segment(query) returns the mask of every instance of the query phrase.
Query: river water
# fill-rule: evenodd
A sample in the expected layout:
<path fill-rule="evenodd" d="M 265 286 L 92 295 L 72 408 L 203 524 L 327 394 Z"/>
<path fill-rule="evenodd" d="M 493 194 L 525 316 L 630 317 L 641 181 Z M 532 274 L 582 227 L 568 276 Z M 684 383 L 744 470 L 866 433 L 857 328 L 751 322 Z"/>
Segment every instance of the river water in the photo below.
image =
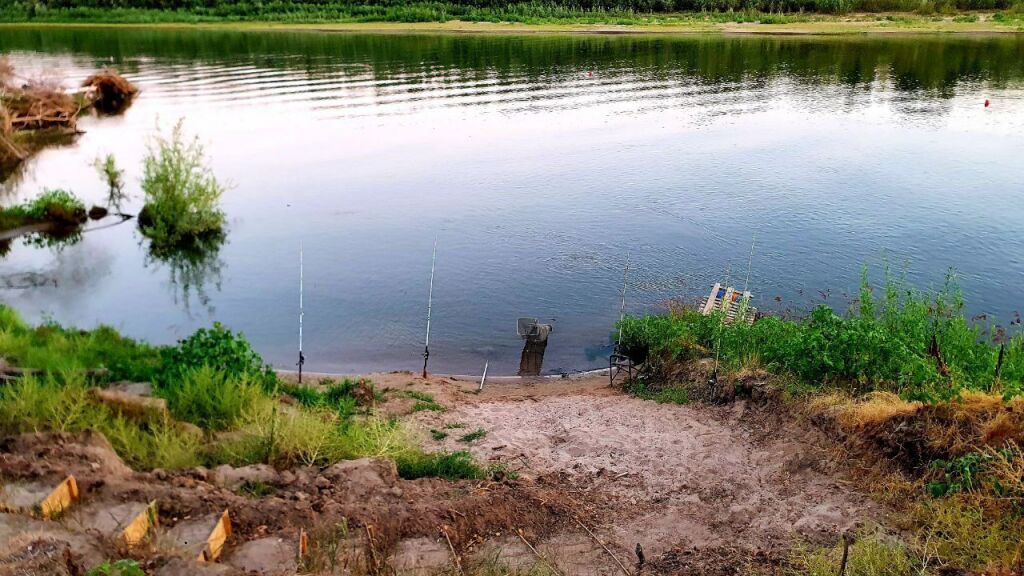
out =
<path fill-rule="evenodd" d="M 949 268 L 956 269 L 971 311 L 1008 319 L 1020 307 L 1024 274 L 1024 40 L 1014 36 L 792 37 L 700 36 L 424 35 L 122 29 L 0 28 L 0 49 L 24 76 L 47 75 L 73 85 L 98 68 L 115 66 L 143 90 L 124 116 L 85 119 L 77 143 L 43 152 L 4 183 L 0 203 L 29 199 L 44 188 L 65 188 L 98 203 L 106 192 L 90 163 L 111 152 L 126 171 L 131 211 L 139 209 L 141 166 L 148 138 L 178 120 L 204 143 L 216 175 L 231 184 L 222 202 L 230 224 L 226 244 L 197 263 L 153 259 L 133 223 L 87 231 L 73 246 L 35 247 L 17 240 L 0 263 L 0 298 L 32 321 L 49 319 L 86 328 L 106 322 L 133 336 L 168 344 L 215 320 L 244 332 L 268 361 L 287 369 L 296 357 L 300 242 L 304 252 L 306 369 L 347 372 L 418 368 L 422 352 L 432 245 L 437 238 L 430 367 L 439 372 L 478 373 L 489 360 L 492 373 L 513 373 L 518 363 L 517 316 L 531 316 L 554 324 L 545 369 L 572 371 L 604 365 L 619 308 L 624 262 L 629 253 L 628 312 L 655 310 L 668 298 L 696 299 L 718 280 L 750 286 L 761 309 L 803 310 L 824 299 L 842 308 L 866 263 L 877 280 L 886 263 L 920 289 L 938 288 Z"/>

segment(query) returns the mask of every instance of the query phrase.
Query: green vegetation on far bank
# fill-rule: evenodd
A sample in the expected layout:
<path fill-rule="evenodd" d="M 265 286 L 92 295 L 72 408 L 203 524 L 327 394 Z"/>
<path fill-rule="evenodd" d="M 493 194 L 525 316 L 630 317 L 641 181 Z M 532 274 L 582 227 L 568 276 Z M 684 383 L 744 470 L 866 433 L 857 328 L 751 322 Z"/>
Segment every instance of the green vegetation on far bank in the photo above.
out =
<path fill-rule="evenodd" d="M 393 459 L 402 477 L 484 478 L 490 471 L 476 464 L 465 452 L 424 453 L 413 434 L 396 419 L 379 416 L 372 407 L 381 397 L 369 381 L 328 383 L 325 391 L 282 384 L 241 335 L 219 326 L 201 330 L 174 346 L 156 347 L 125 338 L 107 326 L 84 332 L 48 323 L 35 327 L 25 324 L 13 309 L 0 305 L 0 347 L 3 363 L 25 373 L 0 387 L 0 433 L 100 431 L 118 453 L 132 468 L 143 469 L 266 463 L 281 467 L 296 465 L 326 465 L 349 458 L 374 457 Z M 98 399 L 96 389 L 124 380 L 152 383 L 153 395 L 166 401 L 167 410 L 132 410 Z"/>
<path fill-rule="evenodd" d="M 837 17 L 857 13 L 860 22 L 911 27 L 944 21 L 966 30 L 974 28 L 984 18 L 988 24 L 1012 25 L 1024 22 L 1024 3 L 1020 0 L 616 0 L 501 2 L 479 0 L 375 2 L 350 2 L 342 0 L 284 0 L 270 3 L 254 2 L 208 2 L 137 0 L 114 2 L 107 0 L 0 0 L 0 22 L 157 24 L 162 23 L 213 23 L 256 22 L 290 24 L 315 23 L 327 24 L 384 23 L 446 23 L 450 22 L 541 25 L 606 25 L 656 27 L 707 27 L 725 23 L 787 24 L 802 23 L 839 23 Z"/>

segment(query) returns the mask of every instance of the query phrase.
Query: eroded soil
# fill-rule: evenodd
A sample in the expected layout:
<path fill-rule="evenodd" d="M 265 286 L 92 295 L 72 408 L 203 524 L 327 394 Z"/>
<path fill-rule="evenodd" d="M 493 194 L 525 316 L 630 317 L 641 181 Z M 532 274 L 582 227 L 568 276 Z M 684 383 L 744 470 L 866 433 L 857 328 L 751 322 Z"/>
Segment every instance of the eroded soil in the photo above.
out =
<path fill-rule="evenodd" d="M 430 574 L 484 560 L 531 566 L 542 556 L 565 574 L 618 574 L 638 571 L 637 544 L 645 556 L 644 574 L 733 574 L 775 565 L 797 538 L 827 543 L 844 529 L 882 513 L 828 464 L 828 440 L 775 407 L 757 406 L 740 401 L 721 407 L 664 405 L 632 398 L 609 388 L 604 376 L 574 380 L 492 381 L 478 394 L 476 382 L 395 373 L 372 376 L 377 385 L 390 390 L 379 410 L 401 416 L 419 430 L 428 449 L 470 450 L 481 462 L 504 465 L 512 477 L 501 481 L 402 480 L 388 461 L 346 461 L 324 469 L 310 467 L 281 471 L 262 466 L 139 473 L 128 470 L 99 435 L 29 435 L 5 440 L 0 447 L 0 473 L 5 483 L 58 482 L 69 473 L 76 474 L 83 497 L 82 506 L 49 523 L 19 514 L 0 514 L 0 574 L 76 574 L 103 560 L 123 554 L 107 521 L 101 531 L 88 522 L 98 514 L 156 500 L 162 525 L 146 549 L 132 552 L 152 574 L 294 574 L 299 531 L 308 531 L 319 567 L 328 552 L 339 575 L 357 564 L 387 567 L 382 573 Z M 230 511 L 234 532 L 220 562 L 200 568 L 174 540 L 197 525 L 206 526 L 225 509 Z M 408 390 L 430 393 L 446 410 L 413 412 Z M 247 479 L 267 485 L 271 493 L 254 498 L 239 489 Z M 324 531 L 336 538 L 344 526 L 344 543 L 326 550 Z M 468 443 L 459 438 L 478 429 L 486 434 Z M 447 437 L 436 440 L 430 430 L 442 431 Z"/>

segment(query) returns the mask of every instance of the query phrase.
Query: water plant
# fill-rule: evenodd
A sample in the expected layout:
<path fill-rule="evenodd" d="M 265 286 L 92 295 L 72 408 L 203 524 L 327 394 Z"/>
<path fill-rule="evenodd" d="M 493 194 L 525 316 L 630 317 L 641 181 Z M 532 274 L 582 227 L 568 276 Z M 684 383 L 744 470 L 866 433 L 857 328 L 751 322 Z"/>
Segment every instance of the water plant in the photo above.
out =
<path fill-rule="evenodd" d="M 213 175 L 198 137 L 186 142 L 183 130 L 183 121 L 178 121 L 168 137 L 157 133 L 150 144 L 144 162 L 144 172 L 142 182 L 145 204 L 139 215 L 139 225 L 143 235 L 150 239 L 158 253 L 181 247 L 187 247 L 205 239 L 220 237 L 224 234 L 225 217 L 218 204 L 225 187 Z"/>
<path fill-rule="evenodd" d="M 111 153 L 101 158 L 96 158 L 93 165 L 106 185 L 108 190 L 107 195 L 107 206 L 120 213 L 122 208 L 122 203 L 126 201 L 128 197 L 124 190 L 124 171 L 117 166 L 115 158 Z"/>

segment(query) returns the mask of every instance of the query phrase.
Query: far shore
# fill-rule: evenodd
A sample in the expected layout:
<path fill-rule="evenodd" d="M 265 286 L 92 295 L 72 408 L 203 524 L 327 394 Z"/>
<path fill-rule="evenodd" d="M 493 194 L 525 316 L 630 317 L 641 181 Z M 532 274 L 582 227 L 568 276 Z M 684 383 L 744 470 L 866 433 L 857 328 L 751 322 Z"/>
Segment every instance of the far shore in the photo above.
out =
<path fill-rule="evenodd" d="M 26 27 L 143 29 L 147 28 L 258 31 L 302 31 L 332 33 L 441 33 L 464 34 L 642 34 L 805 35 L 827 35 L 831 36 L 874 35 L 883 36 L 929 34 L 979 35 L 1024 33 L 1024 23 L 1002 23 L 992 19 L 992 13 L 979 13 L 977 22 L 956 21 L 950 16 L 933 18 L 911 14 L 854 14 L 841 17 L 815 15 L 804 21 L 777 24 L 728 22 L 715 22 L 692 17 L 688 20 L 672 21 L 672 15 L 665 15 L 666 22 L 620 25 L 608 24 L 485 22 L 450 21 L 444 22 L 321 22 L 295 23 L 264 21 L 242 22 L 166 22 L 144 23 L 66 22 L 30 22 L 0 23 L 0 28 Z"/>

